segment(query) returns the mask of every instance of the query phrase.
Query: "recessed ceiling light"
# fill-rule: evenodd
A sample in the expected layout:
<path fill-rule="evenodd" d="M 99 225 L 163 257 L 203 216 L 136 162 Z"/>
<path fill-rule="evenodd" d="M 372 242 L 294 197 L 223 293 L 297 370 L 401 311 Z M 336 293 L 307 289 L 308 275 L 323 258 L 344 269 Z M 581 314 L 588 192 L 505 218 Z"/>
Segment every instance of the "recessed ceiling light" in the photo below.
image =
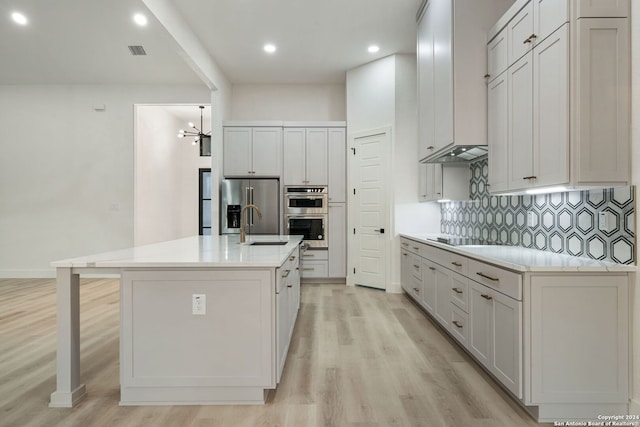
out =
<path fill-rule="evenodd" d="M 276 50 L 276 46 L 272 44 L 266 44 L 263 49 L 264 49 L 265 52 L 270 53 L 274 53 Z"/>
<path fill-rule="evenodd" d="M 136 24 L 140 26 L 146 26 L 147 24 L 147 19 L 145 15 L 139 13 L 134 15 L 133 19 Z"/>
<path fill-rule="evenodd" d="M 372 45 L 368 47 L 368 52 L 371 53 L 375 53 L 379 51 L 380 47 L 376 45 Z"/>
<path fill-rule="evenodd" d="M 13 12 L 11 15 L 11 16 L 14 21 L 20 25 L 26 25 L 28 22 L 26 16 L 21 13 L 17 12 Z"/>

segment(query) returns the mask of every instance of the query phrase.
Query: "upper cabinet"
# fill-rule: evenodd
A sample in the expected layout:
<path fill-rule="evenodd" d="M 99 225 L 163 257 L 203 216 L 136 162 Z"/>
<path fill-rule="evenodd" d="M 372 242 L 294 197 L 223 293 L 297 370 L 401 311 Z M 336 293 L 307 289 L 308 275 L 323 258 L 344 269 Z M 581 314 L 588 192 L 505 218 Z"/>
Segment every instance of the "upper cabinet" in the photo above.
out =
<path fill-rule="evenodd" d="M 225 127 L 223 132 L 223 173 L 225 177 L 280 177 L 281 173 L 282 143 L 282 127 Z"/>
<path fill-rule="evenodd" d="M 325 128 L 284 128 L 284 185 L 328 185 L 328 180 L 327 162 L 328 152 L 328 130 Z"/>
<path fill-rule="evenodd" d="M 474 0 L 430 0 L 423 5 L 421 17 L 418 24 L 417 58 L 418 66 L 419 158 L 425 161 L 439 157 L 456 146 L 486 145 L 486 106 L 487 98 L 485 80 L 487 58 L 484 54 L 486 43 L 486 33 L 499 16 L 512 4 L 512 0 L 495 0 L 487 3 Z"/>
<path fill-rule="evenodd" d="M 588 2 L 581 0 L 520 0 L 499 20 L 490 33 L 487 47 L 488 77 L 489 190 L 494 193 L 514 193 L 553 187 L 581 188 L 628 185 L 630 172 L 629 117 L 629 37 L 628 18 L 579 18 L 570 14 L 622 15 L 627 9 L 620 1 Z"/>

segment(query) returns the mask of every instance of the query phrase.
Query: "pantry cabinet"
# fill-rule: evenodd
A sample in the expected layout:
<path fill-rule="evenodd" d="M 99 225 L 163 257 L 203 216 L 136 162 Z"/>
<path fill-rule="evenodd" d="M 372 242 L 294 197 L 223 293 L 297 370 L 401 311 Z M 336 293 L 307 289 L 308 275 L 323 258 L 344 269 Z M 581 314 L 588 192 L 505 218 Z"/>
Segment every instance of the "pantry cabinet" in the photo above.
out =
<path fill-rule="evenodd" d="M 533 189 L 561 186 L 577 189 L 628 185 L 630 179 L 629 102 L 629 31 L 626 10 L 621 1 L 591 3 L 580 0 L 528 1 L 518 0 L 489 32 L 487 48 L 488 80 L 489 190 L 493 193 L 518 193 Z M 506 109 L 502 71 L 505 57 L 504 46 L 506 39 Z M 582 15 L 619 16 L 615 18 L 586 17 Z M 504 159 L 508 159 L 505 185 Z"/>
<path fill-rule="evenodd" d="M 282 128 L 276 127 L 225 127 L 223 131 L 223 173 L 226 178 L 253 177 L 279 178 L 281 174 L 282 142 Z"/>

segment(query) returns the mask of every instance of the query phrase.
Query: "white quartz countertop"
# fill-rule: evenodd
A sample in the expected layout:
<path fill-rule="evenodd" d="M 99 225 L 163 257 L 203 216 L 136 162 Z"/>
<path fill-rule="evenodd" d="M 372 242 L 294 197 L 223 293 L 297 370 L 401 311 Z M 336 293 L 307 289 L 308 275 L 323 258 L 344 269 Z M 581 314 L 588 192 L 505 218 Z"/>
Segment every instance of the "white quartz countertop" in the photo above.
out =
<path fill-rule="evenodd" d="M 453 246 L 443 243 L 436 242 L 428 239 L 436 239 L 439 235 L 415 234 L 401 234 L 401 236 L 407 238 L 481 261 L 519 272 L 602 272 L 606 271 L 615 272 L 631 272 L 636 271 L 635 265 L 626 265 L 596 260 L 583 257 L 577 257 L 515 246 L 485 245 L 469 245 Z"/>
<path fill-rule="evenodd" d="M 54 267 L 96 268 L 143 268 L 148 267 L 159 268 L 204 267 L 231 268 L 235 267 L 256 268 L 266 268 L 278 267 L 284 263 L 292 252 L 301 242 L 303 236 L 275 235 L 247 236 L 246 243 L 239 243 L 239 235 L 225 235 L 223 236 L 195 236 L 148 245 L 135 247 L 98 254 L 56 261 L 50 264 Z M 287 241 L 284 245 L 253 246 L 249 244 L 256 241 Z"/>

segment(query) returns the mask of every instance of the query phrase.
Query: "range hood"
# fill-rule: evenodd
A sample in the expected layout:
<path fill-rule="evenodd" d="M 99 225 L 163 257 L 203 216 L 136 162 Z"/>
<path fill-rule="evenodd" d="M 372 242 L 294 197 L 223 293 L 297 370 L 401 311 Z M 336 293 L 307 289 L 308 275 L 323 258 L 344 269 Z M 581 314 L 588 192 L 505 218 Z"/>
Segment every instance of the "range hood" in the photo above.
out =
<path fill-rule="evenodd" d="M 488 146 L 469 145 L 467 146 L 456 146 L 431 158 L 421 160 L 421 163 L 459 163 L 472 161 L 488 154 Z"/>

